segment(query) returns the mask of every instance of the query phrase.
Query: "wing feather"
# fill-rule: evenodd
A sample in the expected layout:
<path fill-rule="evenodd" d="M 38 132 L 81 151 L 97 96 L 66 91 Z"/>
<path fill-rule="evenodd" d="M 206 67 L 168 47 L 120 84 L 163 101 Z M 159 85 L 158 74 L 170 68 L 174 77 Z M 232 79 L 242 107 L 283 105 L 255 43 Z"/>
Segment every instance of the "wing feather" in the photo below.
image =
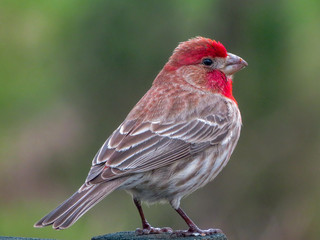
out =
<path fill-rule="evenodd" d="M 225 101 L 224 105 L 214 104 L 207 106 L 191 117 L 183 119 L 176 123 L 160 121 L 127 120 L 119 126 L 104 144 L 96 156 L 93 161 L 92 166 L 87 178 L 87 183 L 95 183 L 114 178 L 130 173 L 147 171 L 165 166 L 171 164 L 180 159 L 185 159 L 198 153 L 213 145 L 221 143 L 228 136 L 231 123 L 229 109 Z"/>

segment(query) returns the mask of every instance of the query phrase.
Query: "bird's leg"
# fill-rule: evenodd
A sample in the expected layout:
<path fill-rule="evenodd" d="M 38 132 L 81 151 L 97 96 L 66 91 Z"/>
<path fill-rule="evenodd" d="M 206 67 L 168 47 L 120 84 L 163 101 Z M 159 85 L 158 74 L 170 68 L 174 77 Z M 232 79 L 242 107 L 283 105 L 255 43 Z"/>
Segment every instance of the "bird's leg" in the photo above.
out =
<path fill-rule="evenodd" d="M 195 235 L 202 235 L 202 236 L 215 234 L 217 233 L 221 233 L 223 232 L 219 229 L 215 229 L 201 230 L 187 215 L 180 207 L 176 209 L 175 209 L 181 217 L 182 217 L 189 227 L 190 228 L 186 231 L 176 231 L 174 232 L 178 235 L 186 236 Z"/>
<path fill-rule="evenodd" d="M 172 229 L 167 227 L 163 228 L 155 228 L 150 225 L 147 221 L 144 215 L 142 208 L 141 203 L 137 198 L 133 198 L 133 200 L 139 212 L 142 222 L 142 229 L 138 228 L 136 229 L 136 233 L 139 235 L 151 234 L 164 233 L 171 233 L 173 232 Z"/>
<path fill-rule="evenodd" d="M 151 226 L 147 221 L 144 215 L 142 208 L 141 203 L 138 199 L 134 198 L 133 201 L 134 199 L 135 206 L 136 206 L 138 210 L 142 221 L 142 225 L 143 229 L 147 229 L 151 228 Z"/>

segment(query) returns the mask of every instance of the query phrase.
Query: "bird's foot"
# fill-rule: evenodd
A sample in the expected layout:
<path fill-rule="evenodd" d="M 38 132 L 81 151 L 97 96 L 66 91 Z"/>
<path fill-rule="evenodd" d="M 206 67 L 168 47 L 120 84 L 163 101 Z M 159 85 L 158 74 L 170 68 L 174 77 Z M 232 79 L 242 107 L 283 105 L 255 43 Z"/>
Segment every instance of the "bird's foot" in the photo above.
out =
<path fill-rule="evenodd" d="M 198 228 L 189 228 L 189 230 L 180 230 L 174 231 L 174 233 L 173 234 L 178 237 L 196 236 L 204 236 L 211 235 L 219 233 L 221 233 L 223 234 L 222 230 L 218 229 L 213 229 L 211 228 L 206 230 L 202 230 Z"/>
<path fill-rule="evenodd" d="M 173 230 L 171 228 L 167 227 L 161 228 L 157 228 L 149 226 L 144 228 L 143 229 L 139 228 L 136 229 L 135 233 L 138 235 L 143 235 L 154 234 L 169 233 L 173 233 Z"/>

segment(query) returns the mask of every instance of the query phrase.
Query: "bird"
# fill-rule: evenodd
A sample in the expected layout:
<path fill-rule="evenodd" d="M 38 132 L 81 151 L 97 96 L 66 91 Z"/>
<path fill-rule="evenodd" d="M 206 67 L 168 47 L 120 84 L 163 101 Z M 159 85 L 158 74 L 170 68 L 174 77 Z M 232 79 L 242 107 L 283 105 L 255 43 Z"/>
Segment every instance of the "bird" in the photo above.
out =
<path fill-rule="evenodd" d="M 167 232 L 174 233 L 170 227 L 159 228 L 153 227 L 147 221 L 142 208 L 141 202 L 152 203 L 160 202 L 169 203 L 188 225 L 188 229 L 174 231 L 183 235 L 194 235 L 198 234 L 207 235 L 216 233 L 222 230 L 211 228 L 207 230 L 200 229 L 182 209 L 180 205 L 181 199 L 202 187 L 215 178 L 226 165 L 239 139 L 242 123 L 240 111 L 232 92 L 233 74 L 247 66 L 247 62 L 240 57 L 228 52 L 222 43 L 212 39 L 198 36 L 178 44 L 167 62 L 154 80 L 151 87 L 132 109 L 125 119 L 103 144 L 93 159 L 91 167 L 84 184 L 70 197 L 54 210 L 35 223 L 33 227 L 42 227 L 50 225 L 55 229 L 65 229 L 71 226 L 86 212 L 112 192 L 116 190 L 124 190 L 131 194 L 140 216 L 143 228 L 137 228 L 136 233 L 141 234 L 154 234 Z"/>

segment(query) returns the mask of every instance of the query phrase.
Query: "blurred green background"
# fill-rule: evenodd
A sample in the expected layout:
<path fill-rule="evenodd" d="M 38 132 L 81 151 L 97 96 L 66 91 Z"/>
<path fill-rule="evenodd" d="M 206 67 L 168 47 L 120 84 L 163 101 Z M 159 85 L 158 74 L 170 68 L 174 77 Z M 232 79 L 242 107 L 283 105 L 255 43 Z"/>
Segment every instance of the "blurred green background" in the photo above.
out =
<path fill-rule="evenodd" d="M 121 122 L 129 111 L 151 85 L 154 78 L 165 63 L 178 43 L 198 35 L 213 38 L 222 42 L 229 51 L 242 57 L 249 63 L 248 67 L 237 74 L 234 83 L 234 94 L 238 101 L 243 116 L 243 128 L 239 143 L 228 165 L 215 181 L 182 201 L 182 206 L 201 228 L 217 227 L 222 229 L 230 239 L 281 240 L 320 239 L 320 97 L 319 93 L 320 83 L 320 0 L 301 1 L 297 0 L 189 1 L 184 0 L 156 1 L 96 1 L 4 1 L 0 3 L 0 143 L 0 235 L 69 239 L 88 239 L 92 236 L 118 231 L 133 230 L 140 225 L 140 219 L 129 195 L 124 192 L 115 192 L 85 215 L 71 229 L 56 231 L 50 228 L 34 229 L 33 224 L 72 194 L 83 182 L 96 152 L 108 136 Z M 186 229 L 185 222 L 167 205 L 156 205 L 145 208 L 147 218 L 153 226 L 170 226 L 176 229 Z"/>

